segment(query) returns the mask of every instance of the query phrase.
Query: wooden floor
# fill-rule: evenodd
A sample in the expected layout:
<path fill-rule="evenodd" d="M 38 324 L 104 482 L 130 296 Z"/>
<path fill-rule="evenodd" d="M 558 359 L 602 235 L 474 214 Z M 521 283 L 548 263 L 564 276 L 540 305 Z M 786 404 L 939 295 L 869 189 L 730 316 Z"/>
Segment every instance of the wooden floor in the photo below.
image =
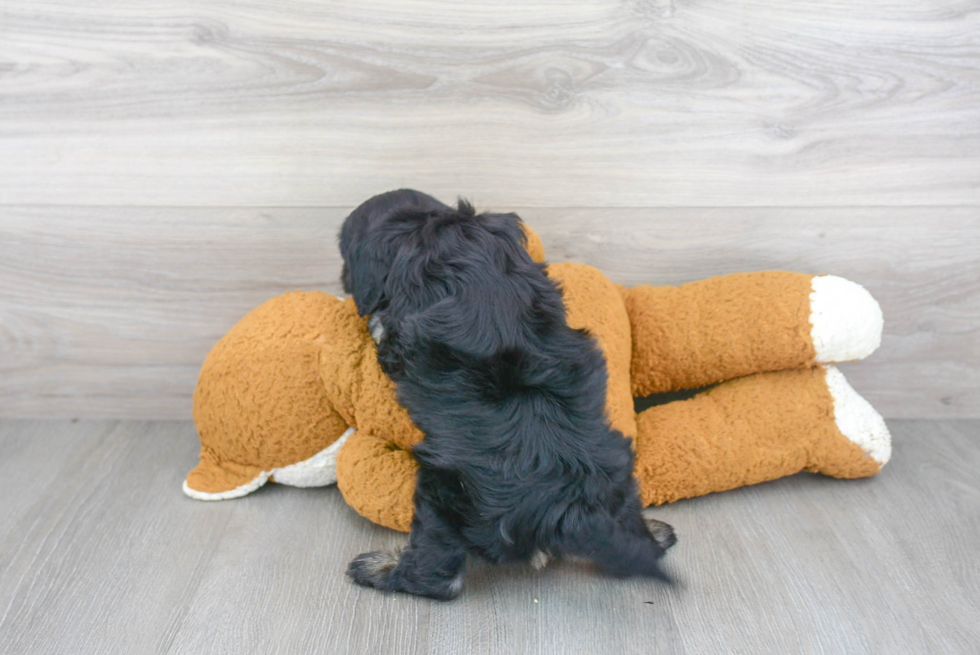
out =
<path fill-rule="evenodd" d="M 896 454 L 880 476 L 858 482 L 805 475 L 663 507 L 659 516 L 676 527 L 681 540 L 666 560 L 677 587 L 642 580 L 616 581 L 574 565 L 557 565 L 537 573 L 522 567 L 496 569 L 473 564 L 463 596 L 449 604 L 355 588 L 343 575 L 346 561 L 363 550 L 398 546 L 404 536 L 370 524 L 346 507 L 336 488 L 305 490 L 270 485 L 245 499 L 212 503 L 189 500 L 179 490 L 184 472 L 196 463 L 197 438 L 190 422 L 0 420 L 0 478 L 5 482 L 0 511 L 0 653 L 681 653 L 975 653 L 980 639 L 980 484 L 980 420 L 892 421 Z"/>

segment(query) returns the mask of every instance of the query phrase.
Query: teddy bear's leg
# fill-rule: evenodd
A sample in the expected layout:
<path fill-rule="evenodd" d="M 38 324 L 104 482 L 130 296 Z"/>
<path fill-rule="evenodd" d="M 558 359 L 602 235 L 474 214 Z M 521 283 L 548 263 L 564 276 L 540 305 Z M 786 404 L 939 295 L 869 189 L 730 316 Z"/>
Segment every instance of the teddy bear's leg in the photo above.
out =
<path fill-rule="evenodd" d="M 413 500 L 419 466 L 409 451 L 398 447 L 390 441 L 366 433 L 355 432 L 341 448 L 337 458 L 337 480 L 338 486 L 346 501 L 355 511 L 375 523 L 406 533 L 410 528 L 414 511 Z"/>
<path fill-rule="evenodd" d="M 805 470 L 842 478 L 866 477 L 877 473 L 890 457 L 890 436 L 884 421 L 873 408 L 849 386 L 838 369 L 823 366 L 808 369 L 761 373 L 725 382 L 691 399 L 650 408 L 639 415 L 635 471 L 644 505 L 668 502 L 775 479 Z"/>
<path fill-rule="evenodd" d="M 864 288 L 843 278 L 772 271 L 727 275 L 673 287 L 643 286 L 621 290 L 630 320 L 633 344 L 631 375 L 634 396 L 700 387 L 758 372 L 810 367 L 815 364 L 861 359 L 875 350 L 880 343 L 882 324 L 880 306 Z"/>

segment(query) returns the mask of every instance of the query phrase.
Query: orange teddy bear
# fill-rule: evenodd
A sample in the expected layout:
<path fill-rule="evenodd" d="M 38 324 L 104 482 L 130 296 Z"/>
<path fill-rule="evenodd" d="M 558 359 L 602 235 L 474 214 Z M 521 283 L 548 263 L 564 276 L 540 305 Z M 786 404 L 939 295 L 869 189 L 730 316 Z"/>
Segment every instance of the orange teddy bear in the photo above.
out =
<path fill-rule="evenodd" d="M 598 341 L 608 366 L 607 411 L 611 425 L 635 441 L 636 473 L 644 505 L 658 504 L 771 480 L 805 470 L 844 479 L 876 474 L 890 457 L 890 436 L 882 418 L 829 363 L 865 358 L 879 346 L 883 319 L 877 303 L 865 289 L 842 278 L 782 272 L 732 274 L 674 287 L 620 287 L 591 266 L 557 262 L 546 269 L 562 290 L 569 326 L 587 329 Z M 271 299 L 248 314 L 217 343 L 205 360 L 195 393 L 193 412 L 202 447 L 199 464 L 188 474 L 183 490 L 194 499 L 217 500 L 244 496 L 270 481 L 301 487 L 337 484 L 347 502 L 366 519 L 406 532 L 412 519 L 416 465 L 410 449 L 424 437 L 396 400 L 394 385 L 381 371 L 365 318 L 359 317 L 353 301 L 317 292 L 293 292 Z M 634 397 L 716 385 L 689 399 L 634 412 Z M 545 260 L 540 239 L 525 226 L 529 251 L 536 262 Z"/>

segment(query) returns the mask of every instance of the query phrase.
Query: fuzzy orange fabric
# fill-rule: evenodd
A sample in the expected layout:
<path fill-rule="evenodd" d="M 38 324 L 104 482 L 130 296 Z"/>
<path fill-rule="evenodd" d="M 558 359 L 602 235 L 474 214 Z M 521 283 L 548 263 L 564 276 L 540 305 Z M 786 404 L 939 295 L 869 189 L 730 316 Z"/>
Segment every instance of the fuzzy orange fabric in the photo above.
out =
<path fill-rule="evenodd" d="M 413 517 L 413 501 L 418 465 L 409 451 L 396 446 L 389 440 L 364 432 L 358 432 L 341 449 L 337 462 L 338 486 L 347 503 L 361 515 L 376 523 L 401 531 L 408 531 Z"/>
<path fill-rule="evenodd" d="M 734 488 L 806 470 L 845 478 L 876 474 L 879 464 L 839 432 L 823 369 L 815 368 L 809 321 L 811 276 L 782 272 L 731 275 L 675 287 L 619 288 L 593 267 L 566 263 L 549 265 L 546 272 L 561 286 L 570 325 L 590 331 L 604 354 L 609 372 L 606 403 L 610 424 L 635 439 L 637 477 L 645 503 L 657 503 Z M 409 451 L 423 436 L 396 400 L 394 385 L 382 372 L 367 327 L 351 299 L 341 300 L 319 292 L 294 292 L 272 299 L 249 313 L 214 348 L 204 362 L 194 397 L 194 416 L 201 442 L 201 463 L 186 477 L 186 491 L 216 499 L 236 490 L 247 493 L 262 484 L 273 469 L 295 464 L 321 454 L 354 428 L 336 455 L 336 480 L 345 499 L 356 511 L 373 521 L 402 531 L 409 529 L 417 466 Z M 710 384 L 724 382 L 693 399 L 652 408 L 636 417 L 632 396 Z M 544 250 L 537 235 L 526 227 L 528 250 L 536 261 L 543 261 Z"/>
<path fill-rule="evenodd" d="M 840 433 L 834 421 L 833 403 L 822 367 L 754 374 L 723 383 L 690 399 L 649 408 L 638 416 L 638 428 L 644 438 L 637 443 L 636 477 L 640 482 L 644 505 L 663 503 L 776 479 L 805 470 L 843 478 L 867 477 L 880 471 L 878 463 Z"/>
<path fill-rule="evenodd" d="M 220 340 L 208 355 L 201 370 L 193 401 L 193 414 L 201 444 L 201 462 L 186 478 L 191 489 L 212 493 L 227 491 L 251 482 L 260 472 L 302 461 L 330 445 L 347 429 L 348 424 L 328 394 L 318 371 L 322 344 L 340 342 L 355 343 L 345 336 L 346 328 L 338 319 L 343 302 L 326 294 L 293 292 L 271 299 L 251 312 Z"/>
<path fill-rule="evenodd" d="M 811 275 L 779 271 L 744 273 L 712 278 L 675 287 L 643 286 L 621 290 L 634 329 L 632 376 L 633 394 L 639 397 L 673 390 L 697 388 L 757 372 L 815 366 L 815 354 L 809 326 Z"/>

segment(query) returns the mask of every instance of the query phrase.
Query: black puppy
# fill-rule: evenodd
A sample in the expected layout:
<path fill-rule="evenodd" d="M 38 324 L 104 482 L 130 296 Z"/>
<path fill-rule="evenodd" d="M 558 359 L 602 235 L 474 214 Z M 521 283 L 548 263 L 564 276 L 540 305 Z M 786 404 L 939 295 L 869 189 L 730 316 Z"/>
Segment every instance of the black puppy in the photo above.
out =
<path fill-rule="evenodd" d="M 368 315 L 383 370 L 395 381 L 399 399 L 426 437 L 413 451 L 420 465 L 409 545 L 398 555 L 379 552 L 362 554 L 352 561 L 347 572 L 358 584 L 449 600 L 460 593 L 468 553 L 492 562 L 527 561 L 541 565 L 547 556 L 584 558 L 616 576 L 642 575 L 664 578 L 657 562 L 675 540 L 670 525 L 652 521 L 653 535 L 644 521 L 633 471 L 634 459 L 629 440 L 608 424 L 605 411 L 607 373 L 603 357 L 589 334 L 568 327 L 560 291 L 526 252 L 520 220 L 515 214 L 477 214 L 464 200 L 454 209 L 418 191 L 400 190 L 378 195 L 357 208 L 347 219 L 340 234 L 344 290 L 353 295 L 361 316 Z"/>

